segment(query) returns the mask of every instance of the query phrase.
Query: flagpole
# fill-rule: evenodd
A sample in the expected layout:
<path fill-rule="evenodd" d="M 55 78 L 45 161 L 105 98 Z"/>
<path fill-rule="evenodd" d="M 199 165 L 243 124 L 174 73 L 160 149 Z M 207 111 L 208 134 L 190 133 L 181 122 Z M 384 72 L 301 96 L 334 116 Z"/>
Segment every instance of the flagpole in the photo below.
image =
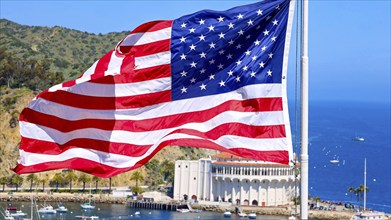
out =
<path fill-rule="evenodd" d="M 301 210 L 300 215 L 301 213 L 300 219 L 304 220 L 308 219 L 308 159 L 309 161 L 308 154 L 308 0 L 303 0 L 303 7 L 302 38 L 301 45 L 302 49 L 301 66 L 302 64 L 301 73 L 301 155 L 300 159 L 301 169 L 301 178 L 300 199 L 301 203 L 300 208 Z"/>
<path fill-rule="evenodd" d="M 364 164 L 364 190 L 363 188 L 364 193 L 363 204 L 364 202 L 364 206 L 363 208 L 365 212 L 366 208 L 366 174 L 367 176 L 366 167 L 366 159 L 365 157 Z"/>

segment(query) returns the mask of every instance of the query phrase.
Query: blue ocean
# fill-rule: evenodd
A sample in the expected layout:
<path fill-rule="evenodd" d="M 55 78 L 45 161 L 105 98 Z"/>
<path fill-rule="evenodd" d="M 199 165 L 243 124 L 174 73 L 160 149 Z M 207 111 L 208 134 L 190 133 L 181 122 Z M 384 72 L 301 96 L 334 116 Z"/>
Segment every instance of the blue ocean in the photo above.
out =
<path fill-rule="evenodd" d="M 391 169 L 390 162 L 391 158 L 390 103 L 352 102 L 321 101 L 317 102 L 310 102 L 309 107 L 309 193 L 311 197 L 317 196 L 322 200 L 349 202 L 359 205 L 363 205 L 363 199 L 347 191 L 350 186 L 357 188 L 360 184 L 364 184 L 364 161 L 366 157 L 367 169 L 367 176 L 366 181 L 368 189 L 367 196 L 367 208 L 391 213 Z M 290 111 L 293 140 L 295 140 L 295 107 L 294 103 L 290 103 Z M 358 136 L 363 137 L 365 141 L 358 141 L 353 139 Z M 299 156 L 300 148 L 294 146 L 294 152 L 296 148 Z M 338 160 L 340 163 L 330 163 L 334 159 Z"/>

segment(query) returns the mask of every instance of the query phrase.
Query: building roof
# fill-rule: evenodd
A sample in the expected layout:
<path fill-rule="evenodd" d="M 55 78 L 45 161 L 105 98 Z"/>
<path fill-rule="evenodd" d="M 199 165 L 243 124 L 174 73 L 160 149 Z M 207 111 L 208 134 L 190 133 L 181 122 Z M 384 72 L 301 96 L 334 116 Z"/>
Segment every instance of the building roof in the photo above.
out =
<path fill-rule="evenodd" d="M 270 163 L 258 163 L 252 162 L 254 163 L 248 162 L 234 162 L 220 161 L 216 161 L 212 164 L 221 165 L 235 166 L 250 167 L 288 167 L 290 166 L 286 164 Z"/>
<path fill-rule="evenodd" d="M 225 152 L 222 152 L 217 154 L 211 155 L 213 159 L 215 159 L 218 161 L 214 161 L 213 164 L 225 165 L 234 166 L 247 166 L 268 167 L 287 167 L 291 165 L 286 164 L 282 164 L 269 162 L 263 161 L 254 160 L 250 158 L 246 158 L 242 157 L 229 153 Z M 296 162 L 296 166 L 300 166 L 300 162 Z"/>

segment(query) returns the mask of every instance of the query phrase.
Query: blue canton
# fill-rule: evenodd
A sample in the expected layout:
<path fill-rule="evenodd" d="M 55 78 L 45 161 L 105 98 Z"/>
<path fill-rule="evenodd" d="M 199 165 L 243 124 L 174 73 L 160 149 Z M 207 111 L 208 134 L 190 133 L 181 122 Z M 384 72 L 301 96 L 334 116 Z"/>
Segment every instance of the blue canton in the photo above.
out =
<path fill-rule="evenodd" d="M 172 93 L 172 99 L 176 100 L 230 92 L 246 85 L 265 83 L 281 83 L 285 38 L 288 16 L 289 0 L 280 0 L 276 1 L 265 1 L 245 6 L 241 6 L 222 12 L 207 10 L 200 11 L 174 20 L 172 28 L 171 51 Z"/>

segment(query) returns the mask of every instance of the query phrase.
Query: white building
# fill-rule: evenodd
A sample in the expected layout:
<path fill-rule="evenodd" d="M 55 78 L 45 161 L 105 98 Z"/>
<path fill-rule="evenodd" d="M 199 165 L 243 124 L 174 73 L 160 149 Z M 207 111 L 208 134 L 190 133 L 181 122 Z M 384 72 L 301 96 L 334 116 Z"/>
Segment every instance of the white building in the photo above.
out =
<path fill-rule="evenodd" d="M 295 180 L 293 168 L 288 165 L 269 163 L 239 157 L 226 153 L 221 153 L 213 155 L 211 159 L 200 159 L 196 161 L 186 161 L 184 160 L 176 161 L 175 168 L 174 193 L 174 199 L 178 200 L 187 199 L 206 201 L 223 202 L 229 202 L 239 205 L 270 206 L 286 205 L 295 197 Z"/>

